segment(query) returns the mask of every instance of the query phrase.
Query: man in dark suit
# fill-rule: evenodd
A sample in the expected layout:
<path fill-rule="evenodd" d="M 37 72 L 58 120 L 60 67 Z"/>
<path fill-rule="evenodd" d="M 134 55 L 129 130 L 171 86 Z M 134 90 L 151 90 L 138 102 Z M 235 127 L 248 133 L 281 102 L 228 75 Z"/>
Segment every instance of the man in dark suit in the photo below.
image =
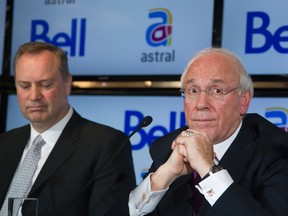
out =
<path fill-rule="evenodd" d="M 81 117 L 68 103 L 68 97 L 71 91 L 72 79 L 68 69 L 68 60 L 64 51 L 50 44 L 39 42 L 32 42 L 20 46 L 14 60 L 15 81 L 19 105 L 22 113 L 30 122 L 30 124 L 10 131 L 0 135 L 0 196 L 1 216 L 6 213 L 8 193 L 12 195 L 12 182 L 23 164 L 34 137 L 40 134 L 45 142 L 41 150 L 41 156 L 27 190 L 23 195 L 24 197 L 39 198 L 39 215 L 48 216 L 60 215 L 75 216 L 128 215 L 128 199 L 129 193 L 136 185 L 130 143 L 128 138 L 124 133 L 113 128 L 90 121 Z M 29 214 L 25 202 L 20 209 L 24 216 Z"/>
<path fill-rule="evenodd" d="M 181 92 L 184 98 L 184 110 L 188 127 L 181 128 L 153 142 L 150 149 L 150 153 L 153 162 L 148 175 L 130 194 L 129 205 L 130 215 L 189 216 L 197 215 L 202 216 L 240 216 L 271 215 L 275 216 L 288 215 L 288 134 L 284 131 L 257 114 L 246 114 L 253 94 L 253 83 L 239 59 L 232 53 L 227 50 L 219 48 L 209 48 L 201 51 L 190 61 L 181 77 Z"/>

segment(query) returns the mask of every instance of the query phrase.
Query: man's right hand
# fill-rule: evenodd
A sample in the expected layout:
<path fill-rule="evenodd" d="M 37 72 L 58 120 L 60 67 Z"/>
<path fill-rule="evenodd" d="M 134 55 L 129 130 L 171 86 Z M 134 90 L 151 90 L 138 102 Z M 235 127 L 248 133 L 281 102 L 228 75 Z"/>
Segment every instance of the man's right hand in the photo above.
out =
<path fill-rule="evenodd" d="M 151 175 L 151 190 L 153 191 L 162 190 L 168 188 L 173 181 L 174 181 L 179 177 L 183 175 L 186 175 L 193 172 L 189 162 L 187 161 L 186 156 L 186 150 L 184 145 L 178 145 L 173 149 L 172 153 L 167 161 L 161 166 L 158 169 L 155 173 Z"/>

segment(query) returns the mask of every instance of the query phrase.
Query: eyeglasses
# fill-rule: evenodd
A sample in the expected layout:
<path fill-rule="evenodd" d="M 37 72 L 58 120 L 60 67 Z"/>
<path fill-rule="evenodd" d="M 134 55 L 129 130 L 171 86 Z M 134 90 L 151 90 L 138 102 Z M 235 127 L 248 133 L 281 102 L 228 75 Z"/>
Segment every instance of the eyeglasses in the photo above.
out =
<path fill-rule="evenodd" d="M 220 87 L 211 87 L 205 90 L 195 87 L 191 87 L 186 89 L 180 88 L 181 96 L 185 99 L 187 98 L 190 102 L 197 98 L 201 93 L 202 91 L 205 92 L 208 97 L 214 100 L 219 100 L 223 99 L 224 95 L 226 95 L 235 90 L 239 89 L 239 87 L 237 87 L 229 89 L 224 90 Z"/>

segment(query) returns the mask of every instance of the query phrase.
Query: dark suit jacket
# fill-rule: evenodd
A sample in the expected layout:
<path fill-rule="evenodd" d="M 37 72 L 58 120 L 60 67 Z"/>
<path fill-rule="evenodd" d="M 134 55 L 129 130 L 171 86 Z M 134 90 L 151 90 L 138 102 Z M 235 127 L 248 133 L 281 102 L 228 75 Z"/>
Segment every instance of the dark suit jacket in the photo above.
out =
<path fill-rule="evenodd" d="M 83 118 L 74 111 L 74 113 L 57 141 L 54 148 L 38 176 L 29 194 L 29 197 L 38 197 L 40 202 L 39 205 L 39 216 L 54 216 L 58 215 L 73 216 L 77 216 L 128 215 L 128 202 L 129 192 L 136 186 L 135 177 L 130 144 L 128 137 L 123 133 L 110 127 L 89 121 Z M 0 134 L 0 207 L 3 204 L 7 191 L 30 135 L 30 126 L 29 125 Z M 125 144 L 124 148 L 120 148 Z M 23 210 L 25 213 L 25 206 Z"/>
<path fill-rule="evenodd" d="M 276 126 L 257 114 L 247 114 L 244 119 L 242 127 L 238 135 L 221 160 L 220 165 L 227 169 L 234 181 L 234 182 L 215 203 L 212 208 L 204 197 L 204 200 L 198 214 L 200 216 L 258 216 L 271 215 L 275 216 L 288 216 L 288 133 Z M 168 191 L 164 196 L 155 211 L 149 215 L 173 216 L 193 216 L 192 207 L 189 200 L 191 200 L 192 194 L 191 184 L 192 180 L 190 176 L 181 176 L 173 183 Z M 177 130 L 157 140 L 151 145 L 150 152 L 153 162 L 149 172 L 154 172 L 159 166 L 165 162 L 171 153 L 171 145 L 172 141 L 182 130 L 188 129 L 186 127 Z"/>

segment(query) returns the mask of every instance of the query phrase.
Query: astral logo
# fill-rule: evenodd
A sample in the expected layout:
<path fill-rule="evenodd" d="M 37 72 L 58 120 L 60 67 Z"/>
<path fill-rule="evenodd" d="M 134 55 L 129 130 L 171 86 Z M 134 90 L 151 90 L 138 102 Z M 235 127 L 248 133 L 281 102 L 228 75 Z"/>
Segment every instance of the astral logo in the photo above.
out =
<path fill-rule="evenodd" d="M 147 16 L 151 19 L 155 20 L 155 22 L 148 27 L 146 33 L 146 41 L 148 45 L 155 48 L 160 46 L 169 47 L 172 43 L 172 13 L 168 10 L 164 8 L 157 8 L 149 10 L 149 15 Z M 159 63 L 166 62 L 174 62 L 175 60 L 175 50 L 166 50 L 165 52 L 156 50 L 156 51 L 151 52 L 147 53 L 142 53 L 141 60 L 141 62 Z"/>
<path fill-rule="evenodd" d="M 171 45 L 172 37 L 172 15 L 170 11 L 164 8 L 154 8 L 156 9 L 151 9 L 149 14 L 149 18 L 156 19 L 158 19 L 157 18 L 161 20 L 161 22 L 157 22 L 153 24 L 149 27 L 148 28 L 146 32 L 146 39 L 147 43 L 151 46 L 169 46 Z"/>
<path fill-rule="evenodd" d="M 85 48 L 86 26 L 86 19 L 82 19 L 78 20 L 76 19 L 72 19 L 71 22 L 71 31 L 66 33 L 67 32 L 59 32 L 54 35 L 55 36 L 51 35 L 49 23 L 45 20 L 32 20 L 31 27 L 31 41 L 43 41 L 45 42 L 54 44 L 56 46 L 63 48 L 63 49 L 67 47 L 70 48 L 70 53 L 66 50 L 65 50 L 68 55 L 72 57 L 76 56 L 77 52 L 76 52 L 78 47 L 78 56 L 84 56 L 85 54 Z"/>
<path fill-rule="evenodd" d="M 280 107 L 274 107 L 270 108 L 267 108 L 266 110 L 265 117 L 270 121 L 280 128 L 288 132 L 288 109 L 287 109 Z"/>

